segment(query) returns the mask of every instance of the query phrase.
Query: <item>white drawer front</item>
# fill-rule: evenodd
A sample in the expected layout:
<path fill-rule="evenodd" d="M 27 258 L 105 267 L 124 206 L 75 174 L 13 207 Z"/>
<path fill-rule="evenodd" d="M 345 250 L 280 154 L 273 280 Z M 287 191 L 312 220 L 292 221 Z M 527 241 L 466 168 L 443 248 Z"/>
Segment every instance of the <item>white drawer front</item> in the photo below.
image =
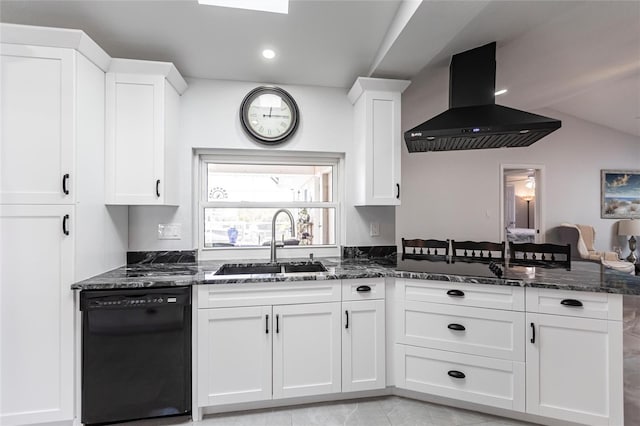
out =
<path fill-rule="evenodd" d="M 215 284 L 198 286 L 197 308 L 229 307 L 238 306 L 253 306 L 283 304 L 292 304 L 341 301 L 341 280 L 309 280 L 307 281 L 264 283 Z"/>
<path fill-rule="evenodd" d="M 518 361 L 524 361 L 525 345 L 525 316 L 524 312 L 498 310 L 470 307 L 453 306 L 442 304 L 411 301 L 399 301 L 399 311 L 400 315 L 399 320 L 398 342 L 416 346 L 445 350 Z"/>
<path fill-rule="evenodd" d="M 525 407 L 525 363 L 508 361 L 402 345 L 396 345 L 397 365 L 397 387 L 492 406 L 524 412 Z M 451 377 L 463 373 L 464 378 Z"/>
<path fill-rule="evenodd" d="M 342 280 L 342 297 L 343 301 L 350 301 L 374 299 L 385 299 L 385 278 L 374 278 L 372 279 L 358 279 Z"/>
<path fill-rule="evenodd" d="M 615 294 L 560 290 L 536 288 L 526 288 L 526 308 L 527 312 L 532 312 L 553 314 L 588 318 L 614 320 L 618 321 L 622 321 L 622 295 Z"/>
<path fill-rule="evenodd" d="M 463 306 L 470 306 L 509 310 L 524 310 L 524 291 L 523 287 L 443 282 L 445 281 L 419 280 L 397 280 L 398 297 L 408 300 L 442 303 Z"/>

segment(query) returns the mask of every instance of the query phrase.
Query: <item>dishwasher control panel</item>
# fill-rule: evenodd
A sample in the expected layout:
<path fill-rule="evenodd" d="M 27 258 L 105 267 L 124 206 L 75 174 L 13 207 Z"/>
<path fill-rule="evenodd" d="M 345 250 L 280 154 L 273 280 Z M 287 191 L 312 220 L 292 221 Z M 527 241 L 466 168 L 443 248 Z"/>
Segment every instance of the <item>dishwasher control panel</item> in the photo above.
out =
<path fill-rule="evenodd" d="M 164 291 L 153 291 L 140 289 L 120 290 L 111 291 L 107 290 L 91 291 L 82 291 L 80 299 L 80 306 L 81 310 L 111 309 L 115 308 L 126 309 L 144 308 L 154 306 L 191 305 L 190 289 L 177 288 L 167 289 L 165 287 Z"/>

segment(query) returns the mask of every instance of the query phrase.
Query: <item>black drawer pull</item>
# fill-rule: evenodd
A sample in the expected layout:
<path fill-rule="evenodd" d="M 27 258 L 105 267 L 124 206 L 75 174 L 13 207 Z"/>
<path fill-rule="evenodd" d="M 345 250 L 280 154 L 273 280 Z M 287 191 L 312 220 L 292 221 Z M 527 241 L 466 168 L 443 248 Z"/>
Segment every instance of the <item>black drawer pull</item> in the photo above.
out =
<path fill-rule="evenodd" d="M 269 316 L 270 315 L 266 314 L 265 319 L 266 330 L 266 334 L 269 334 Z"/>
<path fill-rule="evenodd" d="M 533 345 L 535 342 L 535 336 L 536 338 L 535 331 L 535 326 L 533 322 L 530 324 L 532 331 L 532 339 L 531 337 L 530 341 Z"/>
<path fill-rule="evenodd" d="M 69 190 L 67 186 L 67 183 L 70 176 L 69 174 L 64 174 L 63 177 L 62 184 L 62 188 L 63 192 L 65 195 L 69 195 Z"/>
<path fill-rule="evenodd" d="M 362 286 L 358 286 L 356 289 L 357 292 L 369 292 L 371 291 L 371 287 L 367 285 L 360 285 Z"/>
<path fill-rule="evenodd" d="M 565 306 L 576 307 L 582 307 L 583 305 L 581 301 L 574 299 L 565 299 L 560 302 L 560 303 Z"/>
<path fill-rule="evenodd" d="M 400 184 L 398 183 L 396 183 L 397 192 L 396 199 L 400 199 Z"/>
<path fill-rule="evenodd" d="M 157 197 L 160 197 L 160 192 L 159 187 L 160 183 L 160 179 L 159 178 L 156 182 L 156 193 Z"/>
<path fill-rule="evenodd" d="M 459 290 L 454 290 L 456 289 L 447 291 L 447 295 L 454 297 L 464 297 L 464 292 Z"/>
<path fill-rule="evenodd" d="M 279 316 L 280 315 L 276 314 L 276 333 L 279 333 Z"/>
<path fill-rule="evenodd" d="M 449 370 L 447 374 L 451 377 L 458 379 L 463 379 L 467 376 L 464 373 L 456 370 Z"/>
<path fill-rule="evenodd" d="M 67 223 L 70 217 L 67 213 L 66 215 L 63 216 L 63 220 L 62 225 L 64 235 L 69 235 L 69 230 L 67 226 Z"/>
<path fill-rule="evenodd" d="M 447 325 L 448 329 L 456 331 L 465 331 L 466 329 L 464 325 L 452 323 L 452 324 Z"/>
<path fill-rule="evenodd" d="M 349 315 L 348 310 L 345 310 L 346 321 L 345 328 L 346 329 L 350 328 L 349 327 Z"/>

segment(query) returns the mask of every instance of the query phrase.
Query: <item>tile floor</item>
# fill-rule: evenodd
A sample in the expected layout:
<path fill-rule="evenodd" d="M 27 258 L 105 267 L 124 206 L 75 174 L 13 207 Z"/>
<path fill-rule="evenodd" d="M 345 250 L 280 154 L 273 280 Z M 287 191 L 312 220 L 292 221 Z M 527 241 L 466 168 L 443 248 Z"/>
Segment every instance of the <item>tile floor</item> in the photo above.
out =
<path fill-rule="evenodd" d="M 527 426 L 532 424 L 465 410 L 393 396 L 377 398 L 306 405 L 287 408 L 280 408 L 239 413 L 207 415 L 201 423 L 194 423 L 183 417 L 130 422 L 121 424 L 128 426 L 185 426 L 189 425 L 206 426 L 335 426 L 343 425 L 374 426 L 461 426 L 465 425 L 482 426 Z"/>

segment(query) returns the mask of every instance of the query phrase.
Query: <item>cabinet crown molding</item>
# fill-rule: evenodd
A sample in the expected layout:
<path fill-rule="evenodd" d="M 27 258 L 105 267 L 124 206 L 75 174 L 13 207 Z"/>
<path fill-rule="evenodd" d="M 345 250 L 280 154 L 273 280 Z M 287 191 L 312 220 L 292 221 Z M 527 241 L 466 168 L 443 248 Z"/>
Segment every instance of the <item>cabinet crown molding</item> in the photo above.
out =
<path fill-rule="evenodd" d="M 112 58 L 108 71 L 114 73 L 122 73 L 163 75 L 179 94 L 182 95 L 186 90 L 188 86 L 184 79 L 173 63 L 169 62 L 150 61 L 118 58 Z"/>
<path fill-rule="evenodd" d="M 364 91 L 372 90 L 401 93 L 412 83 L 408 80 L 384 79 L 380 78 L 358 77 L 348 93 L 348 98 L 354 105 Z"/>
<path fill-rule="evenodd" d="M 27 45 L 66 48 L 75 49 L 102 70 L 107 72 L 112 58 L 82 30 L 23 25 L 18 24 L 0 23 L 0 39 L 3 43 Z"/>

